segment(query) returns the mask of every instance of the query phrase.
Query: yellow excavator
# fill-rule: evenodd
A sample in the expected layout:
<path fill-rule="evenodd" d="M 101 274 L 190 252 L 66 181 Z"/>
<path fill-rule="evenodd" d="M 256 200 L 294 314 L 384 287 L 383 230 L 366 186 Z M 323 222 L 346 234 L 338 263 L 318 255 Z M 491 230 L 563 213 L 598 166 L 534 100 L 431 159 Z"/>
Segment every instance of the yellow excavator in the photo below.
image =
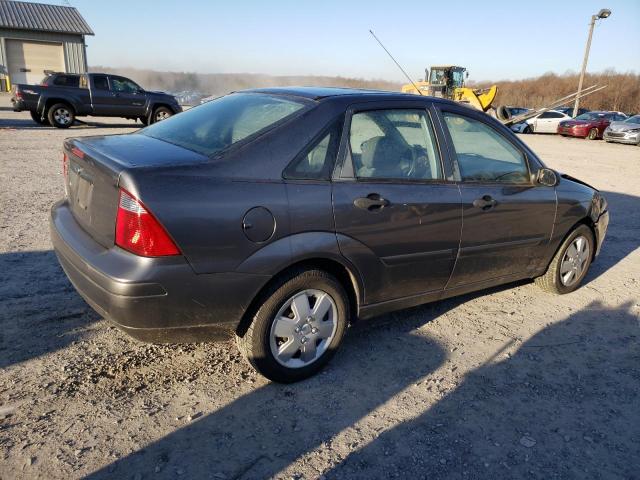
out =
<path fill-rule="evenodd" d="M 498 91 L 497 85 L 492 85 L 491 87 L 483 89 L 475 89 L 465 86 L 465 79 L 469 76 L 466 68 L 458 66 L 447 65 L 445 66 L 433 66 L 425 71 L 425 77 L 424 81 L 413 82 L 402 86 L 402 92 L 407 93 L 420 94 L 444 98 L 468 104 L 468 105 L 481 111 L 486 112 L 491 108 Z"/>

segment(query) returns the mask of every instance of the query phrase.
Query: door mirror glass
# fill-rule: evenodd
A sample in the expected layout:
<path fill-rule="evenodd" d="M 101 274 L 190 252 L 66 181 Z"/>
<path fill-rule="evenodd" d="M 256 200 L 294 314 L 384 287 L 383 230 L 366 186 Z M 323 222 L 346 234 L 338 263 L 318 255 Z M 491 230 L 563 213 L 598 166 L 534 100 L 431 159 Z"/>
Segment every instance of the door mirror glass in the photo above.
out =
<path fill-rule="evenodd" d="M 552 170 L 547 168 L 541 168 L 537 174 L 537 181 L 540 185 L 553 187 L 557 184 L 557 177 L 556 173 Z"/>

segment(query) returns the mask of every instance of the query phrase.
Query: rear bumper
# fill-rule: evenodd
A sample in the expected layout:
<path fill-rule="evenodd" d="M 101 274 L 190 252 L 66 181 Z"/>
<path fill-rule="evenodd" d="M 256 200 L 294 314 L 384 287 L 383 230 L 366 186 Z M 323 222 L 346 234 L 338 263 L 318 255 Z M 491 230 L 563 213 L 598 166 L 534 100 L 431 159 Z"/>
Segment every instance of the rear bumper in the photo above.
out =
<path fill-rule="evenodd" d="M 11 101 L 13 111 L 18 112 L 25 110 L 26 110 L 26 105 L 24 101 L 24 100 L 17 99 L 13 96 L 10 101 Z"/>
<path fill-rule="evenodd" d="M 228 338 L 237 326 L 253 298 L 270 277 L 261 275 L 230 273 L 196 274 L 183 257 L 142 258 L 116 247 L 106 249 L 93 240 L 76 222 L 66 202 L 62 201 L 53 206 L 50 219 L 51 239 L 57 256 L 66 274 L 80 295 L 101 315 L 135 338 L 144 341 L 174 343 L 220 340 Z"/>

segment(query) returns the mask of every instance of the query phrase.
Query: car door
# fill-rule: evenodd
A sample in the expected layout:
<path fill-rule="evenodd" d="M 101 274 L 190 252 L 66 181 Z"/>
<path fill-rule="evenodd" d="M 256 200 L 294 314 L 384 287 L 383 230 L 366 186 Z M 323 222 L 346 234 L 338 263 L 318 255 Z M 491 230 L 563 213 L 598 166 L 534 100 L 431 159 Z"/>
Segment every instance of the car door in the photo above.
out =
<path fill-rule="evenodd" d="M 536 118 L 535 131 L 537 133 L 546 133 L 555 132 L 555 129 L 553 129 L 553 116 L 554 112 L 545 112 L 541 114 Z"/>
<path fill-rule="evenodd" d="M 457 168 L 463 208 L 463 226 L 458 257 L 448 288 L 452 288 L 509 276 L 521 277 L 536 269 L 541 260 L 542 248 L 550 239 L 556 210 L 555 188 L 542 186 L 535 183 L 529 164 L 536 161 L 523 145 L 508 131 L 481 113 L 453 106 L 442 106 L 440 110 L 450 148 L 449 153 Z"/>
<path fill-rule="evenodd" d="M 457 252 L 461 226 L 460 192 L 454 182 L 448 181 L 431 112 L 422 103 L 384 104 L 354 106 L 348 113 L 339 155 L 341 168 L 334 174 L 333 189 L 333 203 L 336 233 L 342 254 L 359 269 L 365 285 L 365 303 L 369 304 L 443 290 L 451 273 Z"/>
<path fill-rule="evenodd" d="M 109 80 L 107 75 L 94 74 L 89 76 L 91 85 L 90 91 L 91 95 L 91 102 L 93 106 L 93 114 L 96 115 L 110 116 L 112 114 L 114 107 L 114 97 L 110 87 Z"/>
<path fill-rule="evenodd" d="M 113 99 L 115 115 L 126 117 L 138 117 L 144 115 L 145 99 L 144 91 L 134 82 L 124 77 L 111 75 L 110 80 L 111 88 L 114 95 Z"/>

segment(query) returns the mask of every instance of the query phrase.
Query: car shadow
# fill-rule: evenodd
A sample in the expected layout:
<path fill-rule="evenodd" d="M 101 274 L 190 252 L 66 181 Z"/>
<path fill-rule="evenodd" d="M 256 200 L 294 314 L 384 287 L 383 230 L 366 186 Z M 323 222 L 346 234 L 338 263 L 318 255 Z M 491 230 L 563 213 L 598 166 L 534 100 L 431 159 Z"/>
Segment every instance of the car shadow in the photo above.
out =
<path fill-rule="evenodd" d="M 631 301 L 613 310 L 598 302 L 593 304 L 542 330 L 514 351 L 509 346 L 480 367 L 467 374 L 463 383 L 421 416 L 393 427 L 325 473 L 326 478 L 488 478 L 635 478 L 640 470 L 640 452 L 638 414 L 640 402 L 640 377 L 638 373 L 640 326 L 637 307 Z"/>
<path fill-rule="evenodd" d="M 7 130 L 59 130 L 49 125 L 41 125 L 30 119 L 14 119 L 0 118 L 0 129 Z M 72 131 L 81 129 L 104 128 L 116 128 L 120 129 L 127 128 L 133 128 L 137 129 L 145 127 L 141 124 L 133 121 L 126 123 L 102 123 L 95 121 L 76 120 L 74 124 L 67 131 Z"/>
<path fill-rule="evenodd" d="M 204 412 L 203 417 L 86 477 L 90 479 L 128 478 L 138 473 L 154 472 L 154 478 L 173 478 L 182 474 L 187 478 L 224 478 L 261 479 L 270 478 L 304 454 L 316 448 L 329 445 L 337 434 L 350 427 L 413 383 L 432 373 L 442 365 L 446 358 L 444 349 L 426 333 L 414 331 L 437 316 L 440 309 L 413 309 L 410 314 L 391 322 L 391 317 L 381 317 L 381 321 L 374 321 L 365 329 L 356 328 L 347 335 L 344 346 L 330 365 L 321 373 L 305 381 L 290 385 L 269 384 L 252 391 L 216 411 Z"/>
<path fill-rule="evenodd" d="M 16 252 L 0 254 L 0 368 L 5 368 L 62 348 L 81 338 L 86 327 L 100 318 L 82 299 L 76 292 L 64 274 L 53 251 Z"/>

